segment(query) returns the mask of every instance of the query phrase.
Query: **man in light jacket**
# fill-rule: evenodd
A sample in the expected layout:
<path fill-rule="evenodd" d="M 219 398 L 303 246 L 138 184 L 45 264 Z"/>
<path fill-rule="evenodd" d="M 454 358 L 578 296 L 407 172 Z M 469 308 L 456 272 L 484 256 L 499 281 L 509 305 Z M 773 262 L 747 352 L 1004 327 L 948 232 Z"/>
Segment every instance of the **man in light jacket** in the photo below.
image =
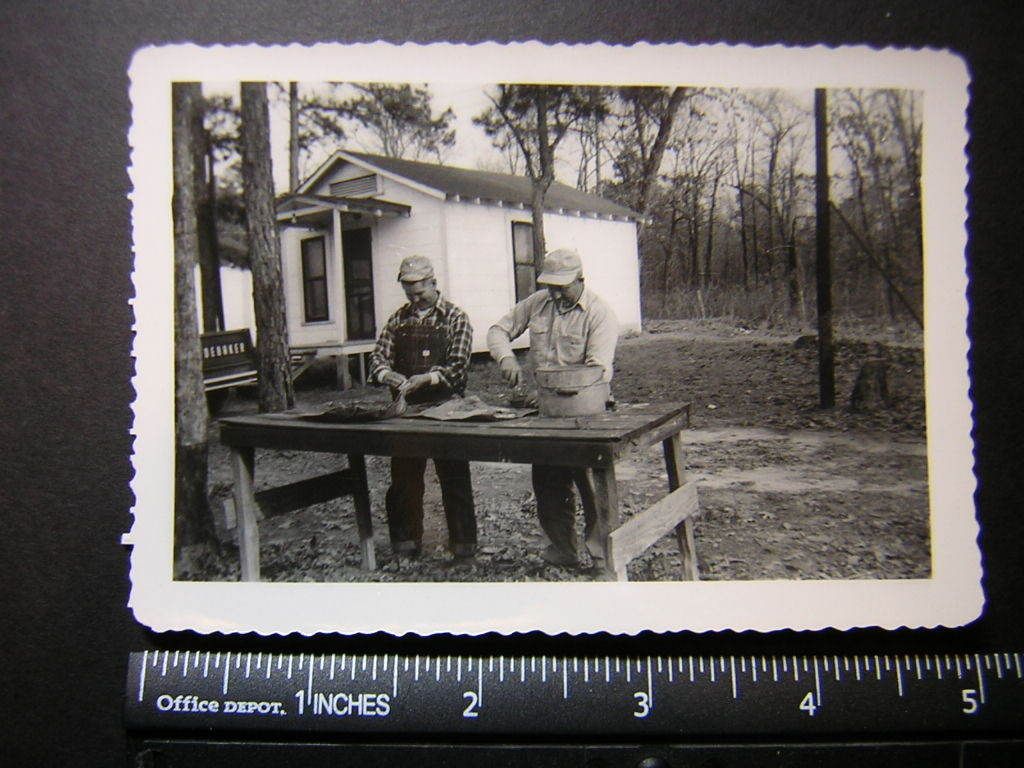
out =
<path fill-rule="evenodd" d="M 523 374 L 510 342 L 526 331 L 530 331 L 530 348 L 536 365 L 600 365 L 603 369 L 603 381 L 610 382 L 613 374 L 613 360 L 619 332 L 618 323 L 610 307 L 584 284 L 581 260 L 577 252 L 568 248 L 547 252 L 536 282 L 542 288 L 519 303 L 489 329 L 487 339 L 489 350 L 507 383 L 514 388 L 522 382 Z M 550 542 L 541 555 L 549 563 L 561 566 L 578 565 L 573 482 L 582 487 L 583 471 L 565 467 L 532 465 L 532 479 L 539 521 Z M 589 504 L 584 504 L 587 548 L 598 571 L 605 567 L 605 539 L 609 532 Z"/>

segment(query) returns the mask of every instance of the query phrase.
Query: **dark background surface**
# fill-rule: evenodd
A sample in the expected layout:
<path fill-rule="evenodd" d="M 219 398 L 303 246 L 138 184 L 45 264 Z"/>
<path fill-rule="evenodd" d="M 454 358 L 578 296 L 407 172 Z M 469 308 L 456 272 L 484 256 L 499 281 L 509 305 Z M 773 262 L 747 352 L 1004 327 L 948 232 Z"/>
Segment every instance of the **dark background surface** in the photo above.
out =
<path fill-rule="evenodd" d="M 491 7 L 467 0 L 381 6 L 352 2 L 201 2 L 82 2 L 69 6 L 2 1 L 0 15 L 3 90 L 0 132 L 3 214 L 0 316 L 2 323 L 0 443 L 0 551 L 2 555 L 2 719 L 8 765 L 122 765 L 127 749 L 120 713 L 127 653 L 133 649 L 178 648 L 483 653 L 683 653 L 1023 651 L 1020 466 L 1017 456 L 1021 354 L 1021 100 L 1021 16 L 1012 2 L 714 2 L 510 2 Z M 638 636 L 466 638 L 323 637 L 319 638 L 198 637 L 187 633 L 156 636 L 135 623 L 126 605 L 129 589 L 127 552 L 118 541 L 130 525 L 131 282 L 131 250 L 127 131 L 130 120 L 127 68 L 133 51 L 145 45 L 191 41 L 201 43 L 367 41 L 411 41 L 740 42 L 755 44 L 860 44 L 948 48 L 965 56 L 972 74 L 969 252 L 973 386 L 979 511 L 988 603 L 983 618 L 966 628 L 947 630 Z"/>

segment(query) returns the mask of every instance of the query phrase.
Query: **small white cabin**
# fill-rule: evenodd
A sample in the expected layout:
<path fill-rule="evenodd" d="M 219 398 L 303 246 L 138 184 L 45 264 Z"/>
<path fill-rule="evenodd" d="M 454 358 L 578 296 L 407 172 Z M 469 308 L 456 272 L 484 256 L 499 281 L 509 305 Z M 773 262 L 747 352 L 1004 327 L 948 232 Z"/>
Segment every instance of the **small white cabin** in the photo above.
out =
<path fill-rule="evenodd" d="M 363 350 L 405 298 L 397 279 L 399 263 L 407 255 L 418 254 L 431 258 L 442 293 L 467 312 L 474 329 L 474 351 L 486 350 L 486 330 L 516 302 L 536 290 L 530 202 L 531 186 L 528 178 L 339 150 L 294 192 L 279 198 L 277 208 L 289 342 L 293 349 L 314 349 L 321 355 Z M 574 247 L 581 255 L 587 285 L 612 306 L 624 331 L 639 329 L 641 323 L 636 214 L 624 206 L 555 182 L 546 197 L 545 238 L 549 248 Z"/>

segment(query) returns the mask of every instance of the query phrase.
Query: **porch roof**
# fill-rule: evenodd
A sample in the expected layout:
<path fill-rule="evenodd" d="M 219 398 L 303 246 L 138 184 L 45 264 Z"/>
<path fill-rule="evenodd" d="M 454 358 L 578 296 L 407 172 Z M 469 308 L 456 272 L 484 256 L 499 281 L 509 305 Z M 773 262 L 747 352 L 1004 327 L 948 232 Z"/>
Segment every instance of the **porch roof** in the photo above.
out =
<path fill-rule="evenodd" d="M 410 216 L 411 206 L 373 198 L 354 198 L 306 193 L 289 193 L 276 198 L 277 223 L 287 226 L 291 224 L 308 223 L 310 219 L 318 219 L 327 215 L 335 210 L 353 216 L 368 215 L 378 219 Z"/>

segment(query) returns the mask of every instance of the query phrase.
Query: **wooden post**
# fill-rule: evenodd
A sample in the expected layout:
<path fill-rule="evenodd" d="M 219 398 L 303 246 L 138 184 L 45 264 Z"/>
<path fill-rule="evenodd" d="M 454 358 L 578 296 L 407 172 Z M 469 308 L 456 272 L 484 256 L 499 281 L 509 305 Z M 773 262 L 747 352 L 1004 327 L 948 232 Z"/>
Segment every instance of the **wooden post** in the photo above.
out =
<path fill-rule="evenodd" d="M 682 565 L 682 578 L 689 580 L 698 580 L 698 572 L 692 519 L 688 515 L 675 529 Z M 681 436 L 677 433 L 663 441 L 663 449 L 670 492 L 674 492 L 684 484 L 685 480 Z"/>
<path fill-rule="evenodd" d="M 250 447 L 231 447 L 231 452 L 234 477 L 233 497 L 237 517 L 239 550 L 242 581 L 260 581 L 259 533 L 257 515 L 257 504 L 254 492 L 254 449 Z"/>
<path fill-rule="evenodd" d="M 364 454 L 348 454 L 348 460 L 350 469 L 356 482 L 356 486 L 352 493 L 362 554 L 362 568 L 371 571 L 376 569 L 375 552 L 370 502 Z"/>
<path fill-rule="evenodd" d="M 337 380 L 342 390 L 347 390 L 352 388 L 352 380 L 349 368 L 349 356 L 344 352 L 340 352 L 336 358 L 337 374 Z"/>
<path fill-rule="evenodd" d="M 834 358 L 832 319 L 829 182 L 828 156 L 827 109 L 826 90 L 818 87 L 814 95 L 816 170 L 815 180 L 816 200 L 816 264 L 819 382 L 819 403 L 822 408 L 832 408 L 835 404 Z"/>
<path fill-rule="evenodd" d="M 614 466 L 603 468 L 593 468 L 587 471 L 588 477 L 592 479 L 593 487 L 594 520 L 595 532 L 599 539 L 599 545 L 603 550 L 605 575 L 621 581 L 627 581 L 625 562 L 619 567 L 614 563 L 609 542 L 610 533 L 619 525 L 619 514 L 618 494 Z"/>

